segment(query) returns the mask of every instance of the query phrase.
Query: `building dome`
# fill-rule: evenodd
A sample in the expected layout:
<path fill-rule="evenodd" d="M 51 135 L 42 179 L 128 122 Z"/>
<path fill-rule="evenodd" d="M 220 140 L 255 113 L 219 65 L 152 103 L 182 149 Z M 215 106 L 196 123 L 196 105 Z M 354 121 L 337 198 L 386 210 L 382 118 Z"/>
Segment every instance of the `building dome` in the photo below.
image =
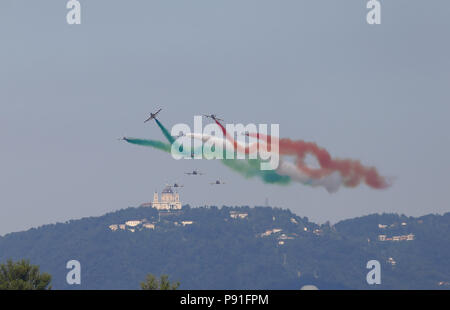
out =
<path fill-rule="evenodd" d="M 159 210 L 180 210 L 182 209 L 182 205 L 178 193 L 173 191 L 171 186 L 167 185 L 164 189 L 161 194 L 161 197 L 157 197 L 159 196 L 157 192 L 155 192 L 153 198 L 153 202 L 145 204 L 145 206 L 150 206 Z"/>

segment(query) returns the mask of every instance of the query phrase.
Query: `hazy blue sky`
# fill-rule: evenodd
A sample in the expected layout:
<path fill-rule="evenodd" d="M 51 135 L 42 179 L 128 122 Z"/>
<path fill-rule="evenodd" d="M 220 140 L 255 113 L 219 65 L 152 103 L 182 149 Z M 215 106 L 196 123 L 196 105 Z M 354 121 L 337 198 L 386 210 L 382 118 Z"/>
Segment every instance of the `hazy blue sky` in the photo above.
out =
<path fill-rule="evenodd" d="M 182 201 L 194 205 L 263 205 L 266 196 L 272 205 L 285 208 L 318 222 L 331 221 L 378 212 L 397 212 L 415 216 L 449 211 L 450 139 L 450 32 L 450 1 L 382 0 L 382 26 L 370 26 L 365 23 L 366 1 L 272 0 L 222 0 L 144 1 L 82 0 L 82 26 L 66 25 L 66 0 L 0 0 L 0 234 L 58 221 L 98 215 L 151 200 L 154 189 L 161 190 L 166 182 L 178 181 L 186 186 L 180 193 Z M 377 166 L 382 174 L 398 177 L 393 187 L 383 192 L 367 188 L 343 189 L 331 195 L 321 188 L 311 188 L 296 184 L 286 187 L 266 185 L 259 181 L 243 179 L 216 161 L 175 161 L 165 153 L 116 141 L 121 136 L 164 139 L 155 124 L 142 124 L 145 118 L 155 107 L 163 107 L 160 120 L 169 127 L 178 122 L 192 123 L 194 114 L 216 113 L 230 121 L 246 123 L 279 123 L 281 136 L 318 142 L 335 156 L 361 159 L 363 163 Z M 197 168 L 208 174 L 200 178 L 186 177 L 183 172 Z M 219 177 L 226 181 L 227 185 L 212 187 L 207 183 Z"/>

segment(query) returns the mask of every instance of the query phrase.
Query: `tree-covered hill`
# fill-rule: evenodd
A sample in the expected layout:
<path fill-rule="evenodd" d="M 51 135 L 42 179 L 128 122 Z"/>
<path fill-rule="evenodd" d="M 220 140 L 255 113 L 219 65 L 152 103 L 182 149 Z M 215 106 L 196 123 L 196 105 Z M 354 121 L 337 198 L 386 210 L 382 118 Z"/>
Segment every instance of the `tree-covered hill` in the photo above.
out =
<path fill-rule="evenodd" d="M 180 289 L 298 289 L 306 284 L 313 284 L 322 289 L 450 289 L 450 213 L 443 215 L 429 215 L 416 218 L 393 214 L 371 215 L 343 221 L 333 225 L 318 225 L 287 210 L 264 207 L 226 207 L 192 208 L 186 205 L 180 212 L 164 213 L 148 207 L 130 208 L 97 217 L 93 217 L 44 226 L 0 237 L 0 261 L 27 259 L 52 275 L 54 289 L 138 289 L 148 273 L 157 275 L 168 274 L 172 280 L 181 282 Z M 373 259 L 381 261 L 382 285 L 371 286 L 366 283 L 366 263 Z M 66 262 L 77 259 L 81 264 L 81 286 L 69 286 L 66 282 Z M 398 241 L 391 240 L 379 241 L 380 234 L 389 240 L 397 236 Z"/>

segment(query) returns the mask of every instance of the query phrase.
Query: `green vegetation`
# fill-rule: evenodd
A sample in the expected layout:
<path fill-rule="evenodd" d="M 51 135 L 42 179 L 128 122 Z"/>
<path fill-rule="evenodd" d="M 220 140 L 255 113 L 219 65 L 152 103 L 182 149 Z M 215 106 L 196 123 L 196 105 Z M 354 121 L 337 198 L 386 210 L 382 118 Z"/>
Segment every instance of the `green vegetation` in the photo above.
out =
<path fill-rule="evenodd" d="M 146 278 L 146 281 L 141 283 L 141 286 L 142 290 L 175 290 L 180 286 L 180 282 L 170 283 L 168 275 L 163 275 L 161 276 L 159 282 L 158 280 L 154 275 L 150 274 L 148 274 Z"/>
<path fill-rule="evenodd" d="M 44 226 L 24 232 L 13 233 L 0 237 L 0 263 L 9 260 L 28 259 L 52 274 L 52 286 L 56 289 L 138 289 L 148 273 L 155 275 L 166 275 L 181 282 L 180 289 L 298 289 L 307 284 L 313 284 L 322 289 L 450 289 L 450 213 L 442 215 L 428 215 L 417 218 L 394 214 L 378 214 L 342 221 L 333 225 L 327 223 L 318 225 L 287 210 L 263 207 L 229 207 L 191 208 L 186 206 L 177 214 L 163 214 L 159 217 L 155 209 L 142 207 L 126 209 L 104 215 Z M 71 286 L 66 283 L 66 263 L 72 259 L 80 260 L 83 280 L 81 286 Z M 382 271 L 382 285 L 370 287 L 366 282 L 366 263 L 373 259 L 380 260 Z M 111 231 L 108 227 L 113 224 L 121 224 L 131 220 L 145 219 L 155 223 L 155 229 L 137 229 L 133 232 L 126 230 Z M 378 241 L 378 234 L 389 236 L 415 234 L 413 241 Z M 229 217 L 232 211 L 247 213 L 247 217 L 242 219 Z M 262 233 L 277 227 L 283 231 L 261 237 Z M 179 225 L 183 221 L 193 221 L 192 225 Z M 389 225 L 381 229 L 378 224 Z M 280 239 L 284 233 L 287 239 Z"/>
<path fill-rule="evenodd" d="M 16 262 L 11 261 L 13 260 L 9 260 L 4 264 L 0 264 L 0 290 L 47 290 L 51 289 L 50 283 L 51 281 L 51 276 L 46 273 L 40 273 L 38 266 L 31 265 L 28 260 L 23 260 Z"/>

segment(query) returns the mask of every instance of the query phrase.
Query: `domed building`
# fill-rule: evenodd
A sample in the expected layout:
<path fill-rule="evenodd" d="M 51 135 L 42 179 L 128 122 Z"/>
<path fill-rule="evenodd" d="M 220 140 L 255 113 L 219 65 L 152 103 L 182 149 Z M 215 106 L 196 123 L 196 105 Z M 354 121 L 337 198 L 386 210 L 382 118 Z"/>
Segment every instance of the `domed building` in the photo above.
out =
<path fill-rule="evenodd" d="M 171 186 L 166 186 L 162 191 L 160 199 L 159 200 L 159 196 L 157 192 L 154 193 L 153 200 L 151 203 L 147 203 L 142 205 L 143 206 L 150 206 L 157 209 L 158 210 L 179 210 L 183 207 L 180 201 L 179 194 L 176 192 L 174 192 Z"/>

